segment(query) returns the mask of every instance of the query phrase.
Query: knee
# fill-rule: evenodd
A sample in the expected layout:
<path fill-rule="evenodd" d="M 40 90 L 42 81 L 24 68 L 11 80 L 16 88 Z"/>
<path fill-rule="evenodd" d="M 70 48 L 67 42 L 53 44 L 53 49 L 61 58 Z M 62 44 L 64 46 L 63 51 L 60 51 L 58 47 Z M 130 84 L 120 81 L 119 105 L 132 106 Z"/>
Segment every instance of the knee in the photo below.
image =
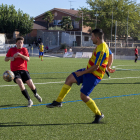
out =
<path fill-rule="evenodd" d="M 16 82 L 19 86 L 21 90 L 24 90 L 25 88 L 23 83 L 21 79 L 17 78 L 16 81 Z"/>
<path fill-rule="evenodd" d="M 80 94 L 80 98 L 84 101 L 86 97 L 86 95 L 82 93 Z"/>
<path fill-rule="evenodd" d="M 72 75 L 70 74 L 66 79 L 65 84 L 70 85 L 73 83 L 72 79 Z"/>
<path fill-rule="evenodd" d="M 86 103 L 88 101 L 89 101 L 90 98 L 88 98 L 90 97 L 86 95 L 82 93 L 81 92 L 80 97 L 82 100 L 82 101 Z"/>
<path fill-rule="evenodd" d="M 17 78 L 16 81 L 17 84 L 19 85 L 23 85 L 23 83 L 21 79 Z"/>
<path fill-rule="evenodd" d="M 29 86 L 31 90 L 34 90 L 36 88 L 31 79 L 30 78 L 27 82 L 26 80 L 27 85 Z"/>
<path fill-rule="evenodd" d="M 73 83 L 77 83 L 77 81 L 73 75 L 74 74 L 70 74 L 66 79 L 65 84 L 67 84 L 71 86 Z"/>

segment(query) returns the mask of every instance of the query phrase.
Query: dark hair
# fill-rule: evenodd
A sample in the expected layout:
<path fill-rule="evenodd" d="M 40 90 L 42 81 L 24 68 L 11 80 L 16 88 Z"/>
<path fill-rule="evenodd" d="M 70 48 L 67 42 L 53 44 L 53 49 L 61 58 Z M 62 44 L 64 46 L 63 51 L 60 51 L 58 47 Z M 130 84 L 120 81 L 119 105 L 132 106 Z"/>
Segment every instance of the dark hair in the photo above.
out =
<path fill-rule="evenodd" d="M 100 38 L 101 39 L 105 38 L 104 37 L 104 34 L 102 29 L 94 29 L 93 31 L 92 29 L 92 34 L 93 32 L 95 36 Z"/>
<path fill-rule="evenodd" d="M 16 44 L 18 40 L 23 40 L 24 42 L 24 38 L 20 36 L 21 37 L 16 38 Z"/>

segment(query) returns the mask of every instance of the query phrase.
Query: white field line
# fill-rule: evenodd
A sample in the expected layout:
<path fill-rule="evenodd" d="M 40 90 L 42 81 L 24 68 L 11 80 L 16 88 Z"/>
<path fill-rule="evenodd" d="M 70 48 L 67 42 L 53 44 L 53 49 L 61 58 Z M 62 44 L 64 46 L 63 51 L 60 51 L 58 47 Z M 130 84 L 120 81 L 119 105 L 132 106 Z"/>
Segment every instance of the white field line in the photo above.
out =
<path fill-rule="evenodd" d="M 131 79 L 140 78 L 140 77 L 125 77 L 121 78 L 116 78 L 104 79 L 101 80 L 111 80 L 124 79 Z"/>
<path fill-rule="evenodd" d="M 117 66 L 112 66 L 112 68 L 117 69 L 115 70 L 119 69 L 123 71 L 123 70 L 126 71 L 126 70 L 133 71 L 137 71 L 139 70 L 127 69 L 121 68 L 120 66 L 124 67 L 127 66 L 135 66 L 136 68 L 136 65 L 115 65 Z"/>
<path fill-rule="evenodd" d="M 64 83 L 66 81 L 61 81 L 59 82 L 53 82 L 41 83 L 33 83 L 36 84 L 45 84 L 58 83 Z"/>
<path fill-rule="evenodd" d="M 61 57 L 43 57 L 43 59 L 54 59 L 59 58 Z M 29 58 L 32 59 L 40 59 L 37 57 L 33 57 L 35 58 Z"/>
<path fill-rule="evenodd" d="M 52 82 L 40 83 L 34 83 L 35 85 L 38 84 L 47 84 L 60 83 L 64 83 L 66 81 L 61 81 L 57 82 Z M 14 85 L 0 85 L 0 87 L 15 86 L 19 86 L 16 84 Z M 23 84 L 26 85 L 28 84 Z"/>
<path fill-rule="evenodd" d="M 122 78 L 113 78 L 101 79 L 104 80 L 112 80 L 125 79 L 135 79 L 140 78 L 140 77 L 124 77 Z M 66 81 L 61 81 L 57 82 L 53 82 L 39 83 L 34 83 L 35 85 L 42 84 L 51 84 L 60 83 L 64 83 Z M 13 86 L 17 86 L 17 84 L 13 85 L 0 85 L 0 87 L 7 87 L 10 86 L 8 87 Z M 25 85 L 27 85 L 26 83 Z"/>
<path fill-rule="evenodd" d="M 117 65 L 113 67 L 122 66 L 138 66 L 136 65 Z"/>
<path fill-rule="evenodd" d="M 117 67 L 122 66 L 123 67 L 128 66 L 132 66 L 137 67 L 137 65 L 115 65 L 117 66 L 113 66 L 111 67 L 117 69 Z M 120 67 L 120 69 L 121 69 L 121 68 Z"/>

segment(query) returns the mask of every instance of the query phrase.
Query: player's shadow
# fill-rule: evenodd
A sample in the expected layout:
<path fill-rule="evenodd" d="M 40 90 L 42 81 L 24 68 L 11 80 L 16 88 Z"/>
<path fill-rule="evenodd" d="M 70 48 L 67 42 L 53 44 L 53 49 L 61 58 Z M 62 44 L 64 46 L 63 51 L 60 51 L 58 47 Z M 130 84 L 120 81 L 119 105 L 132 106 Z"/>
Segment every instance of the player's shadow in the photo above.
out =
<path fill-rule="evenodd" d="M 16 107 L 14 106 L 21 107 L 25 107 L 25 105 L 24 104 L 20 105 L 22 104 L 10 104 L 6 105 L 0 105 L 0 108 L 7 107 Z"/>
<path fill-rule="evenodd" d="M 79 125 L 77 124 L 81 125 L 81 124 L 85 125 L 89 124 L 94 125 L 107 124 L 105 122 L 101 122 L 98 124 L 92 124 L 91 122 L 89 123 L 60 123 L 56 124 L 58 123 L 52 124 L 29 124 L 21 122 L 8 122 L 6 123 L 0 123 L 0 127 L 19 127 L 30 126 L 28 127 L 33 126 L 51 126 L 55 125 L 53 126 L 59 125 L 57 126 L 61 125 L 59 126 L 64 125 L 75 125 L 73 124 Z"/>

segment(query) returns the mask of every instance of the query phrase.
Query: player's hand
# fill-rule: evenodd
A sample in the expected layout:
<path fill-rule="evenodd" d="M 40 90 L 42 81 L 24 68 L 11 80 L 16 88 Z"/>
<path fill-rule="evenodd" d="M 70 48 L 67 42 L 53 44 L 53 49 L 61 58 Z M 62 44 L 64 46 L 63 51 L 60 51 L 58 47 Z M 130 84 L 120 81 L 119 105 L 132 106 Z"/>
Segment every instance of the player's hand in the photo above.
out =
<path fill-rule="evenodd" d="M 14 54 L 13 57 L 16 58 L 21 54 L 18 52 Z"/>
<path fill-rule="evenodd" d="M 14 61 L 14 57 L 10 57 L 10 60 L 13 61 Z"/>
<path fill-rule="evenodd" d="M 107 68 L 110 73 L 114 73 L 115 71 L 115 69 L 112 69 L 109 67 Z"/>
<path fill-rule="evenodd" d="M 79 72 L 75 72 L 76 76 L 79 77 L 83 75 L 83 72 L 81 71 L 77 71 Z"/>

